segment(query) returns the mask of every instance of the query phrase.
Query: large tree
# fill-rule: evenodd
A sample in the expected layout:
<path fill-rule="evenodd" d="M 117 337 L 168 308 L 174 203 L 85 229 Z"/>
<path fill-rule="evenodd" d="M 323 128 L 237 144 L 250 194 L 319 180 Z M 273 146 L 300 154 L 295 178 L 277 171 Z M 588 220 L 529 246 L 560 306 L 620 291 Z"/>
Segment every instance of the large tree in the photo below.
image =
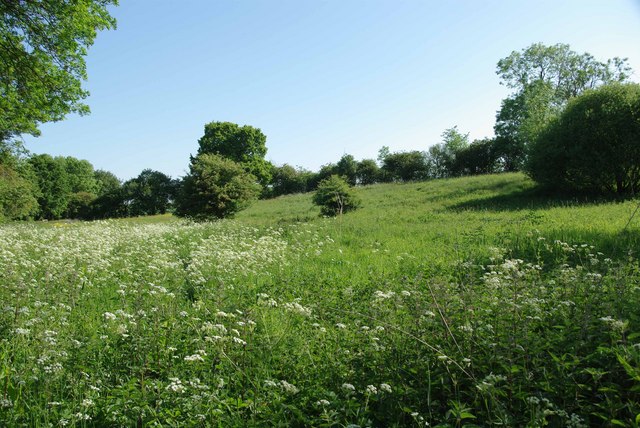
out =
<path fill-rule="evenodd" d="M 256 182 L 255 177 L 245 171 L 242 165 L 230 159 L 214 154 L 205 153 L 192 158 L 191 161 L 189 174 L 183 179 L 181 191 L 176 203 L 176 215 L 203 220 L 205 219 L 229 217 L 248 206 L 260 194 L 260 187 Z"/>
<path fill-rule="evenodd" d="M 168 176 L 161 172 L 149 169 L 145 169 L 136 177 L 124 183 L 122 187 L 122 192 L 125 203 L 128 208 L 130 216 L 137 216 L 163 214 L 169 209 L 176 195 L 176 183 Z"/>
<path fill-rule="evenodd" d="M 521 51 L 514 51 L 508 56 L 500 60 L 497 65 L 497 72 L 502 84 L 514 90 L 514 93 L 504 100 L 496 116 L 496 123 L 494 129 L 497 139 L 498 155 L 507 170 L 520 169 L 524 163 L 527 148 L 551 120 L 560 113 L 570 99 L 586 91 L 607 83 L 624 82 L 632 72 L 625 59 L 613 58 L 601 63 L 588 53 L 578 53 L 571 50 L 569 45 L 561 44 L 550 46 L 538 43 L 532 45 Z"/>
<path fill-rule="evenodd" d="M 37 184 L 39 189 L 38 195 L 39 213 L 39 217 L 48 220 L 61 218 L 66 212 L 71 192 L 70 184 L 63 157 L 58 157 L 54 158 L 47 154 L 32 155 L 28 161 L 35 175 Z"/>
<path fill-rule="evenodd" d="M 267 150 L 266 145 L 266 137 L 260 129 L 248 125 L 242 126 L 229 122 L 212 122 L 205 125 L 204 135 L 200 138 L 199 143 L 198 155 L 205 154 L 213 154 L 221 156 L 240 164 L 249 173 L 256 177 L 263 186 L 267 185 L 271 176 L 271 165 L 265 158 Z"/>
<path fill-rule="evenodd" d="M 92 45 L 98 30 L 114 28 L 116 23 L 107 10 L 108 5 L 117 4 L 117 0 L 86 0 L 62 1 L 0 0 L 0 145 L 5 145 L 21 134 L 39 135 L 38 127 L 41 123 L 60 120 L 70 113 L 87 114 L 90 108 L 81 101 L 89 94 L 82 87 L 82 81 L 87 79 L 85 57 L 88 47 Z"/>
<path fill-rule="evenodd" d="M 601 192 L 636 193 L 640 192 L 640 84 L 610 84 L 587 92 L 571 100 L 560 116 L 549 124 L 532 146 L 528 162 L 528 172 L 537 181 L 549 187 L 571 190 L 579 190 Z"/>

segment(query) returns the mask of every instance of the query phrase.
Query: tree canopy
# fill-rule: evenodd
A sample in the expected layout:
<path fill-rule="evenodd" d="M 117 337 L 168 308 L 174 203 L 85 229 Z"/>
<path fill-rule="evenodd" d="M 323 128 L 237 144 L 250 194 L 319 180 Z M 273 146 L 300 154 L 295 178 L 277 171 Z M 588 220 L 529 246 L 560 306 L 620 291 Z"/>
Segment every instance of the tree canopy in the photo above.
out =
<path fill-rule="evenodd" d="M 626 81 L 632 71 L 625 60 L 616 57 L 600 63 L 589 53 L 578 53 L 571 50 L 569 45 L 561 44 L 550 46 L 538 43 L 519 51 L 514 51 L 508 56 L 498 61 L 496 71 L 501 80 L 501 84 L 514 89 L 514 93 L 504 100 L 496 116 L 495 132 L 500 150 L 497 154 L 509 170 L 521 169 L 526 156 L 526 147 L 533 142 L 549 122 L 564 109 L 570 99 L 588 90 L 609 83 Z"/>
<path fill-rule="evenodd" d="M 528 164 L 528 172 L 537 181 L 549 187 L 595 192 L 637 193 L 640 189 L 640 143 L 638 139 L 640 135 L 640 84 L 611 84 L 589 91 L 571 100 L 561 115 L 547 126 L 532 146 Z"/>
<path fill-rule="evenodd" d="M 242 126 L 229 122 L 212 122 L 205 125 L 204 134 L 199 141 L 198 155 L 205 154 L 215 154 L 236 162 L 243 166 L 245 170 L 255 176 L 263 186 L 267 184 L 271 176 L 271 165 L 265 159 L 267 150 L 266 145 L 266 137 L 260 129 L 248 125 Z"/>
<path fill-rule="evenodd" d="M 87 114 L 90 108 L 81 101 L 89 94 L 80 84 L 87 78 L 85 59 L 88 47 L 92 45 L 98 30 L 115 28 L 116 23 L 107 10 L 108 5 L 117 5 L 117 0 L 48 1 L 0 0 L 0 146 L 5 144 L 21 134 L 39 135 L 38 124 L 62 119 L 69 113 Z"/>
<path fill-rule="evenodd" d="M 183 180 L 182 189 L 177 201 L 176 215 L 199 219 L 222 218 L 231 216 L 240 210 L 248 206 L 260 193 L 260 188 L 254 176 L 246 172 L 240 164 L 228 158 L 216 154 L 204 153 L 192 158 L 189 174 Z"/>

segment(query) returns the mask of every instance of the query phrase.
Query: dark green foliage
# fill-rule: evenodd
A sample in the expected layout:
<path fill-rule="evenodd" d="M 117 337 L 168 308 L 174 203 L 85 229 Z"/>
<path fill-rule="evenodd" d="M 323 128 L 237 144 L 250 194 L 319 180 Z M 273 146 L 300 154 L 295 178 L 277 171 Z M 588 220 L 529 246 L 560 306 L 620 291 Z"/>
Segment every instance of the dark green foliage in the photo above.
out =
<path fill-rule="evenodd" d="M 589 89 L 613 82 L 622 82 L 628 79 L 631 71 L 625 59 L 615 58 L 602 62 L 596 61 L 594 57 L 587 53 L 580 54 L 571 50 L 569 45 L 557 44 L 549 47 L 538 42 L 519 52 L 515 51 L 497 63 L 497 73 L 502 80 L 502 84 L 514 89 L 514 93 L 504 100 L 497 114 L 494 130 L 501 148 L 499 152 L 504 161 L 505 170 L 510 171 L 521 168 L 524 164 L 527 146 L 533 143 L 544 128 L 567 104 L 570 99 Z"/>
<path fill-rule="evenodd" d="M 640 187 L 640 84 L 611 84 L 589 91 L 571 101 L 563 113 L 545 129 L 531 149 L 527 169 L 532 178 L 545 186 L 564 190 L 598 192 L 637 193 Z"/>
<path fill-rule="evenodd" d="M 245 171 L 241 164 L 219 155 L 205 153 L 192 158 L 189 173 L 183 180 L 181 192 L 177 201 L 176 215 L 198 219 L 222 218 L 229 217 L 248 206 L 260 194 L 260 187 L 256 182 L 255 177 Z"/>
<path fill-rule="evenodd" d="M 118 218 L 130 216 L 129 208 L 125 203 L 126 199 L 125 196 L 124 189 L 120 188 L 115 188 L 104 193 L 92 201 L 87 219 L 95 219 Z"/>
<path fill-rule="evenodd" d="M 346 154 L 341 157 L 341 158 L 336 165 L 335 172 L 338 175 L 344 178 L 347 183 L 352 186 L 356 185 L 357 181 L 357 170 L 358 164 L 352 155 Z"/>
<path fill-rule="evenodd" d="M 129 180 L 122 185 L 122 194 L 124 199 L 124 203 L 128 208 L 128 216 L 137 216 L 163 214 L 167 212 L 176 196 L 177 184 L 168 176 L 161 172 L 148 169 L 144 169 L 136 178 Z"/>
<path fill-rule="evenodd" d="M 275 197 L 287 194 L 302 193 L 307 191 L 308 186 L 308 182 L 312 174 L 308 171 L 301 169 L 297 169 L 285 163 L 284 165 L 274 168 L 271 183 L 271 196 Z"/>
<path fill-rule="evenodd" d="M 333 175 L 337 175 L 337 168 L 336 164 L 330 163 L 328 164 L 322 165 L 319 171 L 311 176 L 309 181 L 309 185 L 308 190 L 316 190 L 320 182 L 328 178 Z"/>
<path fill-rule="evenodd" d="M 80 191 L 82 192 L 71 193 L 68 199 L 67 209 L 65 217 L 71 219 L 87 219 L 92 217 L 92 212 L 93 208 L 92 204 L 96 199 L 96 195 L 92 193 Z"/>
<path fill-rule="evenodd" d="M 88 106 L 81 102 L 88 94 L 80 85 L 87 77 L 84 58 L 88 47 L 92 45 L 98 30 L 115 28 L 115 20 L 108 14 L 107 5 L 118 4 L 116 0 L 56 1 L 40 2 L 2 0 L 0 6 L 0 141 L 7 141 L 24 133 L 39 135 L 38 124 L 61 120 L 70 112 L 85 114 L 89 112 Z"/>
<path fill-rule="evenodd" d="M 497 172 L 498 168 L 498 159 L 495 150 L 495 140 L 492 139 L 474 140 L 469 146 L 458 151 L 455 155 L 455 159 L 453 163 L 451 172 L 453 176 L 466 175 L 487 174 Z"/>
<path fill-rule="evenodd" d="M 332 175 L 320 183 L 313 197 L 313 204 L 320 206 L 321 214 L 327 216 L 336 216 L 357 209 L 360 205 L 360 201 L 348 184 L 344 179 L 336 175 Z"/>
<path fill-rule="evenodd" d="M 409 152 L 399 152 L 387 154 L 383 160 L 381 170 L 386 181 L 413 181 L 425 179 L 429 176 L 429 168 L 426 157 L 421 151 L 411 151 Z"/>
<path fill-rule="evenodd" d="M 267 185 L 270 179 L 271 165 L 264 159 L 267 151 L 266 144 L 266 136 L 259 129 L 248 125 L 242 126 L 229 122 L 212 122 L 205 125 L 204 135 L 198 140 L 199 145 L 198 154 L 215 154 L 229 159 L 242 165 L 244 169 L 258 179 L 263 186 Z"/>
<path fill-rule="evenodd" d="M 357 183 L 361 185 L 368 185 L 376 183 L 380 180 L 380 169 L 377 164 L 375 160 L 371 159 L 364 159 L 357 163 L 356 175 Z"/>

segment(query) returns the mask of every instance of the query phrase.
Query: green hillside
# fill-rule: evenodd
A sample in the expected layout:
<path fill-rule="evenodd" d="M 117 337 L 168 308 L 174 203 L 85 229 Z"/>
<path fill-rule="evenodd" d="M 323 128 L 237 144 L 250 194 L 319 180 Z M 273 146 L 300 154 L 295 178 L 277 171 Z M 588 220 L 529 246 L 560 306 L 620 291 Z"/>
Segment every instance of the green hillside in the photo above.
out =
<path fill-rule="evenodd" d="M 640 218 L 631 219 L 638 202 L 571 200 L 539 194 L 529 179 L 516 173 L 404 184 L 383 184 L 355 189 L 363 201 L 360 210 L 335 218 L 320 218 L 309 193 L 260 201 L 233 219 L 210 223 L 191 223 L 168 216 L 97 222 L 15 224 L 0 226 L 0 340 L 0 426 L 395 426 L 635 426 L 640 410 L 640 265 L 637 258 Z"/>

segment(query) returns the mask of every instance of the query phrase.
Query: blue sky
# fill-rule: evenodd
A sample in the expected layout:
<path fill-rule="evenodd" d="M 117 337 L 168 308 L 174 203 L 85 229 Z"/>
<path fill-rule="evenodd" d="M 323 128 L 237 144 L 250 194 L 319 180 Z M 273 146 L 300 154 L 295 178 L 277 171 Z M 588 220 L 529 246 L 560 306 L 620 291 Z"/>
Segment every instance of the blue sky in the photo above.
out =
<path fill-rule="evenodd" d="M 97 168 L 108 170 L 126 180 L 148 167 L 178 178 L 188 171 L 189 155 L 195 153 L 206 122 L 227 121 L 259 127 L 267 136 L 268 159 L 279 165 L 285 163 L 314 170 L 349 153 L 357 159 L 376 158 L 378 150 L 386 144 L 392 151 L 423 150 L 439 142 L 442 131 L 455 125 L 473 139 L 491 136 L 496 111 L 509 91 L 500 84 L 495 72 L 497 60 L 534 43 L 568 43 L 576 52 L 589 52 L 601 61 L 616 56 L 629 58 L 635 81 L 640 81 L 640 0 L 468 0 L 464 1 L 400 0 L 123 0 L 112 12 L 118 21 L 117 31 L 100 32 L 87 57 L 89 79 L 84 86 L 92 93 L 86 100 L 92 111 L 91 115 L 43 125 L 41 138 L 25 137 L 26 147 L 35 153 L 71 156 L 88 160 Z"/>

